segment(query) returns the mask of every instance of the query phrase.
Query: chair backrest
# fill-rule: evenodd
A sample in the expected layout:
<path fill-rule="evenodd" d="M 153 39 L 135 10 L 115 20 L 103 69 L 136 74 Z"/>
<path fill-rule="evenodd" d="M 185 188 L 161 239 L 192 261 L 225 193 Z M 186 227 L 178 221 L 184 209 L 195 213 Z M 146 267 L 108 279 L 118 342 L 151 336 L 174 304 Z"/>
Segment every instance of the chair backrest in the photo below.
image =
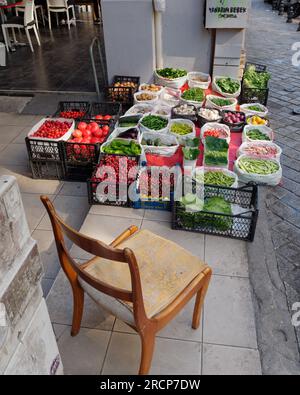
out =
<path fill-rule="evenodd" d="M 24 0 L 22 4 L 23 5 L 25 6 L 24 13 L 24 26 L 26 26 L 33 23 L 31 22 L 34 22 L 34 6 L 35 8 L 34 0 Z"/>
<path fill-rule="evenodd" d="M 145 314 L 139 271 L 134 253 L 129 248 L 121 249 L 115 248 L 97 240 L 82 234 L 73 229 L 64 222 L 57 214 L 53 205 L 47 196 L 41 196 L 41 200 L 46 208 L 50 218 L 55 238 L 58 253 L 61 265 L 66 274 L 70 274 L 70 268 L 79 276 L 97 290 L 106 294 L 121 300 L 133 303 L 133 309 L 135 318 Z M 84 264 L 77 264 L 70 255 L 65 245 L 64 239 L 64 235 L 82 249 L 93 255 L 110 260 L 128 263 L 131 276 L 131 291 L 120 289 L 105 283 L 88 274 L 84 269 Z"/>
<path fill-rule="evenodd" d="M 51 8 L 66 8 L 68 4 L 68 1 L 66 0 L 47 0 L 47 6 Z"/>

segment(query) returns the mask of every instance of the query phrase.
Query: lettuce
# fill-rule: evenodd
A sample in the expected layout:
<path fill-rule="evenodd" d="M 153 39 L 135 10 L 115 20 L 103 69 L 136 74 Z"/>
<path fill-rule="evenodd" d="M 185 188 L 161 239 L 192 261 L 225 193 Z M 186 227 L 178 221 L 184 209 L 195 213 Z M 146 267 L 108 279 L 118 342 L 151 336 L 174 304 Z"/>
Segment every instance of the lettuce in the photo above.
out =
<path fill-rule="evenodd" d="M 268 82 L 271 78 L 271 74 L 267 72 L 257 72 L 254 65 L 249 65 L 244 73 L 243 84 L 246 88 L 259 89 L 266 89 L 268 86 Z"/>

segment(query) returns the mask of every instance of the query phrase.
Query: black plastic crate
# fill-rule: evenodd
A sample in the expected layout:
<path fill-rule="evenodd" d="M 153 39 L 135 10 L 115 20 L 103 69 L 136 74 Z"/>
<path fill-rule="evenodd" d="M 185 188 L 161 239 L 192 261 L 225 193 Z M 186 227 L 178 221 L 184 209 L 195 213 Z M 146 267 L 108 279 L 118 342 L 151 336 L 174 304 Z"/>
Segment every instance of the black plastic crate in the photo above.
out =
<path fill-rule="evenodd" d="M 268 98 L 269 94 L 269 88 L 263 89 L 247 88 L 243 86 L 242 86 L 240 98 L 239 97 L 240 104 L 251 103 L 259 103 L 265 106 L 267 105 Z"/>
<path fill-rule="evenodd" d="M 120 103 L 112 102 L 93 102 L 91 106 L 91 110 L 90 114 L 92 119 L 97 115 L 111 115 L 113 119 L 109 120 L 101 120 L 102 122 L 107 123 L 115 123 L 120 115 L 122 114 L 122 107 Z"/>
<path fill-rule="evenodd" d="M 40 160 L 58 162 L 63 161 L 62 141 L 55 142 L 50 140 L 45 140 L 31 139 L 27 137 L 25 139 L 29 160 Z"/>
<path fill-rule="evenodd" d="M 29 162 L 32 174 L 33 179 L 57 180 L 64 180 L 65 178 L 65 170 L 64 165 L 62 161 L 58 162 L 46 161 L 41 160 L 37 161 L 32 161 L 30 160 Z"/>
<path fill-rule="evenodd" d="M 245 71 L 247 68 L 247 67 L 251 66 L 255 66 L 255 70 L 258 72 L 262 72 L 266 71 L 267 67 L 266 65 L 250 62 L 246 62 L 245 67 Z"/>
<path fill-rule="evenodd" d="M 91 178 L 93 171 L 93 167 L 91 166 L 82 167 L 76 166 L 65 166 L 65 180 L 70 181 L 86 182 L 87 180 Z"/>
<path fill-rule="evenodd" d="M 172 207 L 172 228 L 175 229 L 220 236 L 248 241 L 253 241 L 255 233 L 256 225 L 258 216 L 257 199 L 258 190 L 256 185 L 249 184 L 240 188 L 231 188 L 215 186 L 205 186 L 204 191 L 204 199 L 216 196 L 223 197 L 226 201 L 239 206 L 243 208 L 242 212 L 230 215 L 205 211 L 192 212 L 186 211 L 183 205 L 178 201 L 174 201 Z"/>
<path fill-rule="evenodd" d="M 129 198 L 128 191 L 128 184 L 113 184 L 102 181 L 98 181 L 93 179 L 93 177 L 87 180 L 89 205 L 106 205 L 124 207 L 132 207 L 132 203 Z"/>
<path fill-rule="evenodd" d="M 128 87 L 121 87 L 107 86 L 109 87 L 104 87 L 104 95 L 106 99 L 106 100 L 117 103 L 123 103 L 128 105 L 131 107 L 133 104 L 133 92 L 132 88 Z"/>
<path fill-rule="evenodd" d="M 56 113 L 55 111 L 54 117 L 62 117 L 61 112 L 68 111 L 83 111 L 84 113 L 83 115 L 75 118 L 73 119 L 79 119 L 86 118 L 89 116 L 90 110 L 90 103 L 85 101 L 72 101 L 74 102 L 68 101 L 62 101 L 58 103 L 58 107 Z"/>
<path fill-rule="evenodd" d="M 129 76 L 115 75 L 113 79 L 113 85 L 116 83 L 126 83 L 131 82 L 135 84 L 135 88 L 132 88 L 134 94 L 138 90 L 140 83 L 140 77 L 134 76 Z"/>

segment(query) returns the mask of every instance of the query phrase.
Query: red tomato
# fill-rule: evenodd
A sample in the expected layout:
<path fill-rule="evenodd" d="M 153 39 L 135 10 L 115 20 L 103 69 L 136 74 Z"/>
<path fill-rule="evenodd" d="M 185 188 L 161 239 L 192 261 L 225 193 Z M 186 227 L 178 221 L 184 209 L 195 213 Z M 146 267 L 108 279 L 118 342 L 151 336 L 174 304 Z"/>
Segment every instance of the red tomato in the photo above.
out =
<path fill-rule="evenodd" d="M 93 132 L 93 136 L 98 138 L 102 137 L 103 134 L 102 129 L 98 128 L 98 130 L 94 131 Z"/>
<path fill-rule="evenodd" d="M 78 129 L 81 131 L 85 130 L 87 127 L 87 123 L 85 122 L 79 122 L 77 128 Z"/>
<path fill-rule="evenodd" d="M 98 137 L 92 137 L 90 141 L 91 143 L 95 144 L 100 142 Z"/>
<path fill-rule="evenodd" d="M 106 115 L 102 118 L 105 120 L 109 120 L 113 117 L 110 115 Z"/>
<path fill-rule="evenodd" d="M 102 128 L 104 136 L 105 134 L 106 136 L 109 132 L 109 126 L 108 125 L 104 125 Z"/>
<path fill-rule="evenodd" d="M 95 123 L 91 124 L 91 131 L 93 135 L 96 131 L 96 134 L 99 130 L 99 125 Z"/>
<path fill-rule="evenodd" d="M 91 138 L 89 137 L 85 137 L 84 140 L 83 138 L 81 142 L 87 144 L 91 142 Z"/>
<path fill-rule="evenodd" d="M 92 133 L 90 129 L 85 129 L 82 134 L 82 135 L 84 139 L 89 138 L 92 136 Z"/>
<path fill-rule="evenodd" d="M 99 114 L 94 117 L 94 118 L 99 120 L 103 120 L 103 115 Z"/>
<path fill-rule="evenodd" d="M 82 142 L 82 138 L 80 137 L 76 137 L 78 138 L 74 138 L 73 141 L 74 142 L 78 143 Z"/>
<path fill-rule="evenodd" d="M 75 129 L 73 133 L 72 134 L 74 138 L 81 138 L 82 136 L 82 131 L 78 129 Z"/>

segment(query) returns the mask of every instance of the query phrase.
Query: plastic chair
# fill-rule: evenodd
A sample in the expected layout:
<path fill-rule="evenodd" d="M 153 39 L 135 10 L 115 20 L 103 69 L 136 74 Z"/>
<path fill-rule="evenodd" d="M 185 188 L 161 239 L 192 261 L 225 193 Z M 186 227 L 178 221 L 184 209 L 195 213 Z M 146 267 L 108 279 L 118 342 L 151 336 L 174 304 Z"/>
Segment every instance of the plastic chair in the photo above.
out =
<path fill-rule="evenodd" d="M 73 292 L 73 317 L 71 335 L 76 336 L 80 329 L 83 311 L 85 292 L 97 303 L 112 314 L 133 328 L 139 335 L 141 339 L 142 349 L 139 374 L 147 374 L 150 368 L 155 344 L 155 335 L 175 317 L 194 296 L 196 296 L 191 328 L 195 329 L 199 327 L 201 311 L 212 273 L 211 269 L 198 258 L 176 244 L 147 230 L 139 230 L 136 226 L 132 226 L 123 232 L 109 245 L 80 233 L 68 226 L 57 214 L 52 203 L 45 195 L 40 197 L 48 212 L 51 222 L 61 266 L 69 281 Z M 80 264 L 74 261 L 65 245 L 65 237 L 85 251 L 93 255 L 92 259 Z"/>
<path fill-rule="evenodd" d="M 37 13 L 38 9 L 39 11 L 40 12 L 43 26 L 45 27 L 45 22 L 43 6 L 41 5 L 35 5 L 34 10 L 34 16 L 36 23 L 37 28 L 39 29 Z M 16 15 L 19 16 L 19 12 L 25 13 L 24 12 L 25 6 L 24 4 L 21 4 L 15 7 Z"/>
<path fill-rule="evenodd" d="M 19 16 L 15 16 L 11 18 L 9 18 L 6 22 L 2 24 L 2 30 L 5 43 L 7 51 L 11 48 L 9 34 L 8 29 L 11 28 L 13 36 L 14 43 L 16 43 L 15 28 L 19 29 L 24 28 L 28 41 L 30 47 L 32 52 L 35 52 L 31 40 L 29 30 L 33 29 L 35 34 L 38 45 L 40 46 L 40 41 L 34 17 L 34 0 L 25 0 L 24 17 Z"/>
<path fill-rule="evenodd" d="M 52 30 L 51 21 L 51 12 L 56 13 L 56 21 L 58 26 L 59 24 L 58 17 L 58 13 L 64 12 L 67 16 L 67 21 L 68 29 L 70 29 L 70 24 L 72 19 L 73 19 L 76 26 L 76 21 L 74 5 L 68 5 L 68 1 L 66 0 L 47 0 L 48 14 L 49 30 L 51 31 Z M 70 21 L 69 10 L 70 8 L 72 11 L 72 18 Z"/>

